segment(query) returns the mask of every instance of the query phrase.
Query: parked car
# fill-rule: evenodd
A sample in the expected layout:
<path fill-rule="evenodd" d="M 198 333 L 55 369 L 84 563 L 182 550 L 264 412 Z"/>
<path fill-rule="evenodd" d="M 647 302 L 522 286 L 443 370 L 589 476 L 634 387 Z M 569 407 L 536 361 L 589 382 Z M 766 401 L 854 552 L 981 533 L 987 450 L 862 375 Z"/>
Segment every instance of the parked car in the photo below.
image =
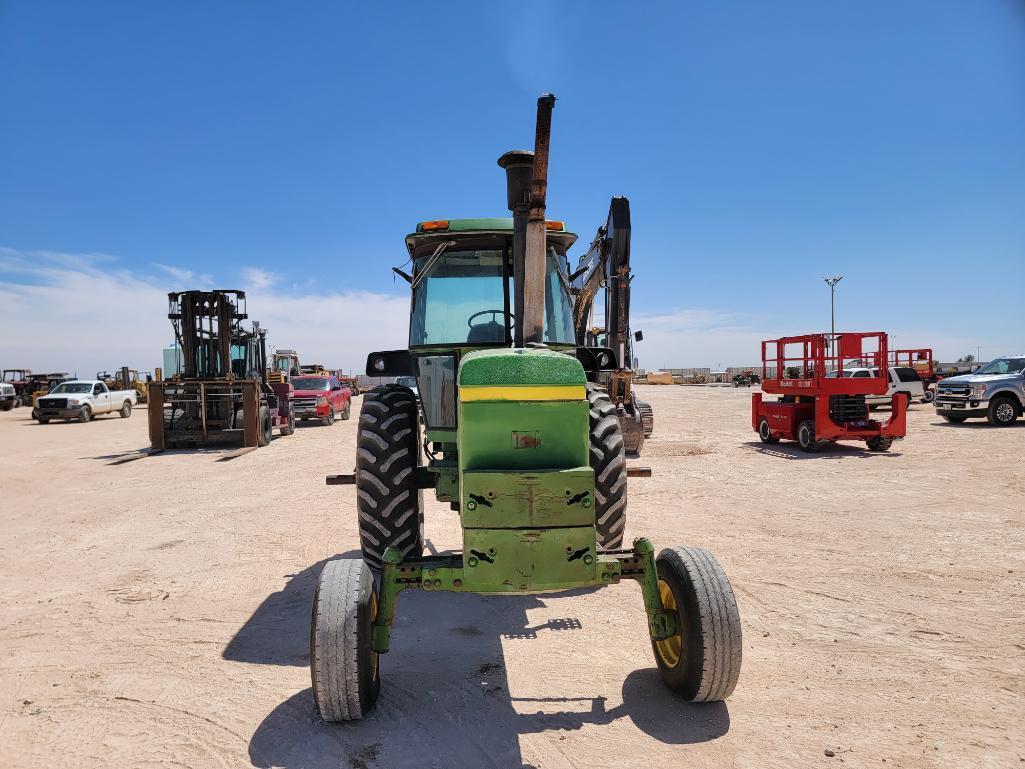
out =
<path fill-rule="evenodd" d="M 1025 408 L 1025 355 L 1013 355 L 995 359 L 971 374 L 943 378 L 938 382 L 934 404 L 937 412 L 947 422 L 960 423 L 970 418 L 986 418 L 992 425 L 1001 426 L 1011 425 L 1022 415 Z"/>
<path fill-rule="evenodd" d="M 350 418 L 352 392 L 333 375 L 316 374 L 291 376 L 290 381 L 294 388 L 291 399 L 293 417 L 301 421 L 306 421 L 313 418 L 320 419 L 324 425 L 332 425 L 339 414 L 344 421 Z"/>
<path fill-rule="evenodd" d="M 52 419 L 76 420 L 80 422 L 89 422 L 94 416 L 117 413 L 123 418 L 129 418 L 137 399 L 135 390 L 109 390 L 103 382 L 98 380 L 74 380 L 61 383 L 47 395 L 39 398 L 33 414 L 40 424 L 46 424 Z"/>
<path fill-rule="evenodd" d="M 7 411 L 13 409 L 18 399 L 14 386 L 9 383 L 4 382 L 0 384 L 0 410 Z"/>
<path fill-rule="evenodd" d="M 865 401 L 871 407 L 891 404 L 893 394 L 900 392 L 905 393 L 908 397 L 910 403 L 914 401 L 925 403 L 927 400 L 922 380 L 917 371 L 909 367 L 888 367 L 888 388 L 886 394 L 865 396 Z M 847 368 L 843 370 L 843 377 L 868 378 L 878 376 L 878 368 Z M 832 378 L 837 377 L 837 372 L 831 372 L 826 376 Z"/>

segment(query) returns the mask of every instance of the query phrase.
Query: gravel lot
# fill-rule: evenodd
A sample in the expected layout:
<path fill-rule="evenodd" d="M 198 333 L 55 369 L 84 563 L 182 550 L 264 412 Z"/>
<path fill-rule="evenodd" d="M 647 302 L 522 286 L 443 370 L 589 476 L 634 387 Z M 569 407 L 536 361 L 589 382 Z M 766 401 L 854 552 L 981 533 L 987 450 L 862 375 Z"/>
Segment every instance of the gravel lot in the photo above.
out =
<path fill-rule="evenodd" d="M 292 769 L 442 767 L 804 767 L 1025 767 L 1025 423 L 1001 430 L 979 422 L 947 426 L 925 405 L 909 413 L 909 438 L 878 455 L 850 443 L 805 456 L 790 442 L 763 448 L 749 425 L 749 391 L 729 388 L 641 387 L 656 409 L 656 431 L 639 463 L 653 467 L 653 479 L 631 479 L 628 537 L 649 535 L 657 544 L 698 544 L 715 551 L 734 584 L 742 612 L 745 661 L 737 691 L 726 704 L 694 706 L 673 699 L 656 675 L 637 585 L 554 596 L 506 597 L 407 593 L 402 596 L 390 654 L 382 658 L 383 690 L 376 711 L 361 724 L 323 725 L 316 716 L 309 688 L 307 632 L 312 588 L 324 560 L 357 551 L 354 489 L 324 485 L 325 474 L 353 470 L 356 420 L 306 427 L 255 452 L 222 462 L 229 451 L 172 452 L 120 464 L 111 463 L 147 445 L 144 409 L 127 420 L 107 416 L 88 424 L 35 425 L 24 408 L 0 413 L 0 480 L 4 494 L 0 578 L 0 767 L 288 767 Z M 429 542 L 440 551 L 460 544 L 457 514 L 432 501 L 426 513 Z"/>

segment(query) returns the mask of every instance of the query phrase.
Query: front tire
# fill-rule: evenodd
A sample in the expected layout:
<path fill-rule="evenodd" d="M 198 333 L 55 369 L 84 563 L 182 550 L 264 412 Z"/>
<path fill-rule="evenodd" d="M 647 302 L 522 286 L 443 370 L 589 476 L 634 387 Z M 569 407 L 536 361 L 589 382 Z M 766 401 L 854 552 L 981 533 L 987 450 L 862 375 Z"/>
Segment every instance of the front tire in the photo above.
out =
<path fill-rule="evenodd" d="M 889 436 L 874 436 L 867 439 L 866 443 L 869 450 L 875 452 L 879 452 L 888 451 L 891 447 L 893 442 L 893 438 Z"/>
<path fill-rule="evenodd" d="M 627 501 L 627 471 L 624 442 L 616 408 L 604 389 L 594 384 L 587 384 L 587 393 L 589 410 L 590 464 L 595 474 L 595 524 L 598 546 L 606 550 L 622 547 L 625 530 Z"/>
<path fill-rule="evenodd" d="M 1018 419 L 1021 410 L 1018 403 L 1011 396 L 997 396 L 991 402 L 987 414 L 987 419 L 990 424 L 996 426 L 1010 426 Z"/>
<path fill-rule="evenodd" d="M 121 418 L 130 418 L 132 411 L 132 407 L 130 402 L 126 401 L 119 410 L 119 414 Z"/>
<path fill-rule="evenodd" d="M 940 416 L 949 423 L 955 424 L 959 424 L 964 422 L 967 418 L 966 416 L 962 415 L 951 414 L 951 415 L 944 414 Z"/>
<path fill-rule="evenodd" d="M 780 438 L 772 434 L 766 418 L 762 418 L 759 423 L 758 432 L 761 442 L 768 444 L 775 444 L 779 442 Z"/>
<path fill-rule="evenodd" d="M 370 567 L 380 571 L 384 551 L 391 546 L 400 549 L 405 557 L 422 554 L 423 505 L 422 494 L 416 482 L 419 454 L 419 432 L 417 399 L 410 389 L 397 384 L 389 384 L 372 389 L 364 395 L 358 425 L 356 471 L 356 484 L 359 532 L 363 555 Z"/>
<path fill-rule="evenodd" d="M 81 423 L 86 423 L 90 421 L 92 417 L 92 413 L 90 407 L 87 405 L 83 405 L 80 409 L 77 416 L 77 421 Z"/>
<path fill-rule="evenodd" d="M 261 447 L 269 445 L 272 439 L 273 427 L 268 407 L 265 406 L 260 408 L 259 412 L 260 428 L 260 432 L 258 438 L 258 443 Z"/>
<path fill-rule="evenodd" d="M 377 594 L 372 573 L 362 559 L 337 559 L 325 564 L 315 593 L 311 619 L 310 644 L 310 662 L 312 686 L 315 702 L 323 720 L 330 722 L 360 720 L 373 708 L 380 691 L 379 656 L 371 648 L 372 627 L 377 613 Z"/>
<path fill-rule="evenodd" d="M 929 403 L 933 402 L 935 395 L 934 391 L 930 388 L 926 388 L 923 393 L 923 403 Z"/>
<path fill-rule="evenodd" d="M 703 548 L 675 547 L 662 550 L 655 561 L 663 607 L 675 613 L 678 633 L 661 641 L 652 640 L 654 655 L 665 684 L 692 702 L 722 701 L 733 692 L 738 681 L 742 660 L 742 632 L 736 599 L 725 573 L 712 554 Z"/>
<path fill-rule="evenodd" d="M 810 453 L 818 452 L 821 447 L 820 443 L 816 439 L 814 422 L 810 420 L 805 420 L 799 424 L 797 437 L 800 450 Z"/>
<path fill-rule="evenodd" d="M 50 419 L 47 417 L 37 417 L 37 420 L 39 424 L 44 425 L 49 423 Z"/>
<path fill-rule="evenodd" d="M 334 407 L 330 405 L 328 414 L 321 419 L 323 426 L 332 426 L 335 421 L 335 414 Z"/>
<path fill-rule="evenodd" d="M 342 414 L 341 419 L 344 421 L 348 421 L 351 416 L 351 398 L 346 404 L 345 408 Z"/>

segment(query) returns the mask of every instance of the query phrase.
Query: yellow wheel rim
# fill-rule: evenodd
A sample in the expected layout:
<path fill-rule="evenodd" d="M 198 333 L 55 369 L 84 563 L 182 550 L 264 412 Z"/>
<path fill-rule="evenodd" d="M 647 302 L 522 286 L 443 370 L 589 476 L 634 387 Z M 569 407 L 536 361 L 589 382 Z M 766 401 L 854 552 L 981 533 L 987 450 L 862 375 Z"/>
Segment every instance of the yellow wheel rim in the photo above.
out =
<path fill-rule="evenodd" d="M 377 591 L 372 589 L 370 601 L 370 616 L 371 630 L 372 632 L 378 611 Z M 376 680 L 378 673 L 378 653 L 372 650 L 371 653 L 371 680 Z"/>
<path fill-rule="evenodd" d="M 662 640 L 655 641 L 655 649 L 663 665 L 668 668 L 675 668 L 679 664 L 682 652 L 682 627 L 677 633 Z M 667 582 L 659 579 L 659 591 L 662 604 L 665 609 L 676 613 L 678 608 L 675 596 Z"/>

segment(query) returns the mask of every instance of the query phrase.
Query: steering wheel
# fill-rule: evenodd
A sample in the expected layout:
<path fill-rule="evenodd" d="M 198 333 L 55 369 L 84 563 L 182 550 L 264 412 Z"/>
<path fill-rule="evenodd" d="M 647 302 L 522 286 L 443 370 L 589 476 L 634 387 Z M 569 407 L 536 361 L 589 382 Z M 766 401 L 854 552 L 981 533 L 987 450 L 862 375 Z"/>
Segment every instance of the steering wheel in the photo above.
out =
<path fill-rule="evenodd" d="M 468 318 L 468 325 L 470 328 L 474 328 L 472 321 L 477 317 L 484 315 L 490 314 L 493 319 L 489 322 L 496 323 L 495 316 L 499 314 L 507 315 L 509 319 L 514 319 L 513 313 L 508 313 L 502 309 L 495 309 L 493 310 L 484 310 L 475 313 Z"/>

